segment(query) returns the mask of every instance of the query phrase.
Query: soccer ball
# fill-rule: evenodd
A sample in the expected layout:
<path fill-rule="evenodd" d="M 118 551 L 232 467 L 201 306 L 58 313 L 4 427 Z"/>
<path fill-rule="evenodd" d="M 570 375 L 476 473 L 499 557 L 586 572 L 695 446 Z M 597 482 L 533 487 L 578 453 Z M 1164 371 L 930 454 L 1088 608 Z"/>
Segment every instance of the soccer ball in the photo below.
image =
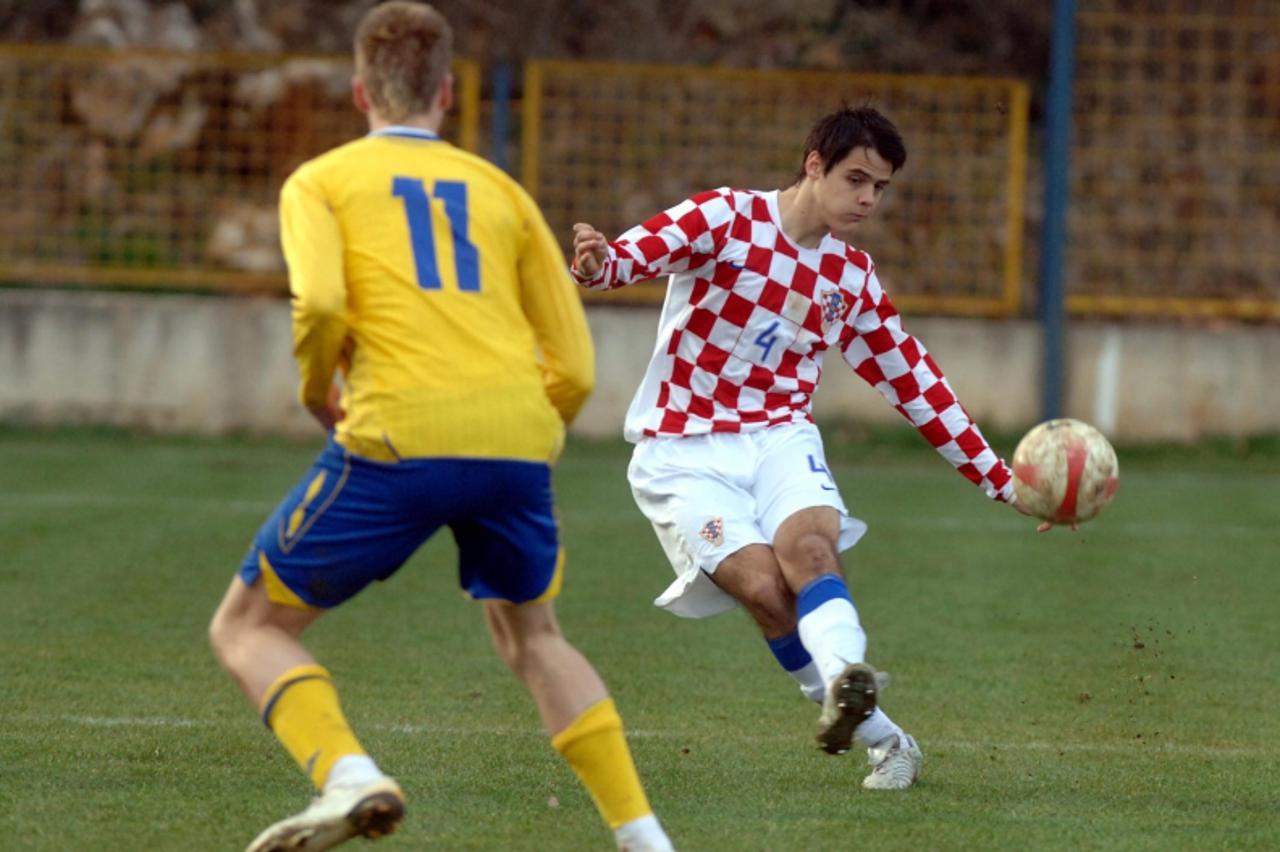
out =
<path fill-rule="evenodd" d="M 1118 463 L 1114 450 L 1106 438 L 1093 426 L 1078 420 L 1065 418 L 1047 421 L 1032 428 L 1020 441 L 1013 455 L 1013 483 L 1018 503 L 1034 515 L 1053 522 L 1074 524 L 1093 518 L 1113 497 L 1118 487 Z"/>

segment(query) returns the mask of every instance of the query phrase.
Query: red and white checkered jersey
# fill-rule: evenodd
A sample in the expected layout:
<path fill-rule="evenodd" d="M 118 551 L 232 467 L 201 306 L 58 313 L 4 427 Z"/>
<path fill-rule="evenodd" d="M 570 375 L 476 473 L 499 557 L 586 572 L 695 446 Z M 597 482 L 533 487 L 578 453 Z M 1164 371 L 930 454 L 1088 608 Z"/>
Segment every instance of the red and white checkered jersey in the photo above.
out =
<path fill-rule="evenodd" d="M 997 500 L 1012 501 L 1010 469 L 991 448 L 922 344 L 902 328 L 900 316 L 878 281 L 872 258 L 828 233 L 817 248 L 798 247 L 782 232 L 777 193 L 720 188 L 689 198 L 608 243 L 607 261 L 592 279 L 573 272 L 579 283 L 591 289 L 611 289 L 670 274 L 654 354 L 626 416 L 625 435 L 631 442 L 654 436 L 687 436 L 723 431 L 742 432 L 811 419 L 812 395 L 819 381 L 825 350 L 836 346 L 848 364 L 894 406 L 959 472 Z"/>

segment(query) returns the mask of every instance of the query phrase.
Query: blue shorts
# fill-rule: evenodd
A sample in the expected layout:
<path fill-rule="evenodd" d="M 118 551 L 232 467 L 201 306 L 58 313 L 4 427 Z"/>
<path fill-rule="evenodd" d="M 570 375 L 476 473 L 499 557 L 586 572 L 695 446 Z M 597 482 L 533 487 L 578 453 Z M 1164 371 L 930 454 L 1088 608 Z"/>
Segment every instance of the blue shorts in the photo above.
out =
<path fill-rule="evenodd" d="M 459 550 L 459 584 L 471 597 L 521 603 L 554 597 L 559 589 L 561 558 L 553 509 L 550 466 L 544 463 L 495 459 L 449 458 L 413 459 L 388 464 L 359 457 L 331 440 L 310 469 L 261 527 L 238 573 L 247 585 L 262 576 L 271 600 L 292 606 L 330 608 L 352 597 L 371 582 L 388 578 L 443 525 L 451 529 Z"/>

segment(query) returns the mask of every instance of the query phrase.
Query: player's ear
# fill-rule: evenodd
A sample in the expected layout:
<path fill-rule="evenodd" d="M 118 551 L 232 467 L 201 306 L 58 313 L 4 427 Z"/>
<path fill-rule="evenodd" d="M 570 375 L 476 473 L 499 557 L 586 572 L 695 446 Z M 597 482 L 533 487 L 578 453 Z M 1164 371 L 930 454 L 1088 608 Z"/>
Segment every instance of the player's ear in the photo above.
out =
<path fill-rule="evenodd" d="M 366 89 L 362 81 L 358 76 L 354 76 L 351 82 L 353 103 L 357 110 L 365 114 L 369 113 L 370 105 Z"/>
<path fill-rule="evenodd" d="M 446 74 L 441 84 L 441 89 L 439 95 L 439 101 L 442 111 L 446 112 L 454 105 L 454 78 L 451 72 Z"/>
<path fill-rule="evenodd" d="M 806 156 L 804 163 L 804 170 L 806 177 L 815 180 L 821 179 L 823 172 L 823 162 L 821 156 L 817 150 L 809 152 Z"/>

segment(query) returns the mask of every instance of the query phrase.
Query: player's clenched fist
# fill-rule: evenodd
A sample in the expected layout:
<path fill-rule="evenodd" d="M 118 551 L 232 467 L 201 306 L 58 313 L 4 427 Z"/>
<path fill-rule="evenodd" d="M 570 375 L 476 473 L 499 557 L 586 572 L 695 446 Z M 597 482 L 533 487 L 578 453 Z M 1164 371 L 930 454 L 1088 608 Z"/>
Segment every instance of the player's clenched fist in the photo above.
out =
<path fill-rule="evenodd" d="M 603 234 L 587 223 L 575 223 L 573 245 L 574 253 L 574 267 L 581 276 L 594 277 L 600 270 L 607 256 L 607 243 Z"/>

